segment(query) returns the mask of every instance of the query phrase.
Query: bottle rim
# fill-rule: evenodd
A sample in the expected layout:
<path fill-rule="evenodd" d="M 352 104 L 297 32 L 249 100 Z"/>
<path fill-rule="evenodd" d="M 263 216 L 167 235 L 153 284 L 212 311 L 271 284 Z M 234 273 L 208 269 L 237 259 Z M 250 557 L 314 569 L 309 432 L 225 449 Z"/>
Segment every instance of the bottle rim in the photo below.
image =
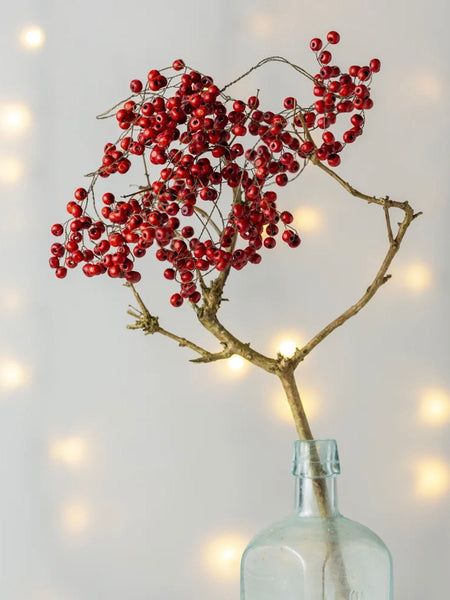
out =
<path fill-rule="evenodd" d="M 294 444 L 294 450 L 292 462 L 292 474 L 297 477 L 318 478 L 332 477 L 340 474 L 340 463 L 336 440 L 332 439 L 314 439 L 312 440 L 296 440 Z"/>

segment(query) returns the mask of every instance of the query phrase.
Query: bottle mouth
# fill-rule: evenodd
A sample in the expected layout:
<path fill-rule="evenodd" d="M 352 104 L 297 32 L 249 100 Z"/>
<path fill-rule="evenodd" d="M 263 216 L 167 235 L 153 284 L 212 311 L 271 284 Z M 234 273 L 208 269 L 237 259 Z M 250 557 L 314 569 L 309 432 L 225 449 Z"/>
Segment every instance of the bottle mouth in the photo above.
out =
<path fill-rule="evenodd" d="M 332 477 L 340 474 L 340 465 L 338 451 L 336 441 L 331 439 L 317 440 L 297 440 L 294 444 L 294 450 L 292 464 L 292 474 L 298 477 L 317 478 Z"/>

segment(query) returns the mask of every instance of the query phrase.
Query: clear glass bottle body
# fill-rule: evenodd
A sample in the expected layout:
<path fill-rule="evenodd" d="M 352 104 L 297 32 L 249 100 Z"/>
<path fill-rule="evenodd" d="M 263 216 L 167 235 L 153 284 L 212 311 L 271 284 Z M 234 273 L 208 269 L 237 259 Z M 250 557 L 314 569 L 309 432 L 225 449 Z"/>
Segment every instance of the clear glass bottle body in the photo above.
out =
<path fill-rule="evenodd" d="M 339 462 L 335 440 L 296 441 L 292 471 L 297 478 L 295 512 L 287 518 L 272 525 L 255 536 L 246 549 L 241 561 L 241 600 L 392 600 L 392 566 L 390 554 L 382 540 L 369 529 L 342 516 L 338 511 L 336 493 L 336 476 L 339 472 Z"/>

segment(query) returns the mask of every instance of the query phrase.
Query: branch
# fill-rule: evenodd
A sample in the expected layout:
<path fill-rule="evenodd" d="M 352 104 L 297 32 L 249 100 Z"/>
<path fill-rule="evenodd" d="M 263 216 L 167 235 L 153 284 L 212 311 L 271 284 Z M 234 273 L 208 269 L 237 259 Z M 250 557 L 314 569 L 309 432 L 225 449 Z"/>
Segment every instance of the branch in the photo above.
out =
<path fill-rule="evenodd" d="M 228 358 L 234 353 L 227 348 L 220 352 L 214 353 L 210 352 L 191 341 L 186 338 L 182 337 L 167 330 L 160 326 L 158 317 L 151 315 L 133 284 L 127 282 L 126 286 L 131 288 L 141 310 L 128 309 L 127 313 L 136 319 L 135 323 L 127 325 L 127 329 L 142 329 L 146 335 L 158 333 L 177 342 L 180 347 L 187 347 L 201 356 L 191 362 L 201 362 L 206 363 Z"/>
<path fill-rule="evenodd" d="M 357 314 L 373 297 L 380 288 L 385 283 L 389 280 L 391 276 L 387 274 L 388 269 L 397 253 L 406 232 L 411 223 L 420 213 L 415 214 L 408 202 L 399 202 L 391 201 L 389 198 L 383 199 L 368 196 L 360 192 L 345 182 L 332 171 L 334 178 L 340 182 L 353 195 L 367 201 L 382 205 L 386 216 L 386 220 L 389 242 L 389 247 L 381 265 L 373 280 L 361 298 L 354 304 L 320 331 L 305 345 L 301 348 L 297 349 L 293 357 L 287 361 L 295 369 L 298 365 L 314 348 L 337 328 L 344 324 L 349 319 Z M 405 212 L 403 220 L 399 225 L 397 234 L 394 238 L 389 215 L 389 208 L 393 207 L 399 208 Z"/>

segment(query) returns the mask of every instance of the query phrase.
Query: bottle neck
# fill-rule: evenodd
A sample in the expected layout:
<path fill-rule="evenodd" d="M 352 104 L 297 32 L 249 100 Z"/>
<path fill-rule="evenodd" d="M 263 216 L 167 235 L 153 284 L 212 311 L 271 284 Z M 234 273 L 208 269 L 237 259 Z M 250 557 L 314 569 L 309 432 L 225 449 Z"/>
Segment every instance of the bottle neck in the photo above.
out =
<path fill-rule="evenodd" d="M 301 477 L 296 477 L 295 502 L 295 512 L 297 516 L 306 517 L 321 517 L 330 518 L 339 515 L 337 499 L 337 480 L 336 476 L 315 478 Z"/>
<path fill-rule="evenodd" d="M 335 440 L 296 440 L 294 447 L 294 452 L 292 464 L 292 473 L 296 478 L 296 514 L 301 516 L 330 518 L 339 514 L 337 505 L 336 482 L 336 477 L 340 472 L 339 457 Z"/>

